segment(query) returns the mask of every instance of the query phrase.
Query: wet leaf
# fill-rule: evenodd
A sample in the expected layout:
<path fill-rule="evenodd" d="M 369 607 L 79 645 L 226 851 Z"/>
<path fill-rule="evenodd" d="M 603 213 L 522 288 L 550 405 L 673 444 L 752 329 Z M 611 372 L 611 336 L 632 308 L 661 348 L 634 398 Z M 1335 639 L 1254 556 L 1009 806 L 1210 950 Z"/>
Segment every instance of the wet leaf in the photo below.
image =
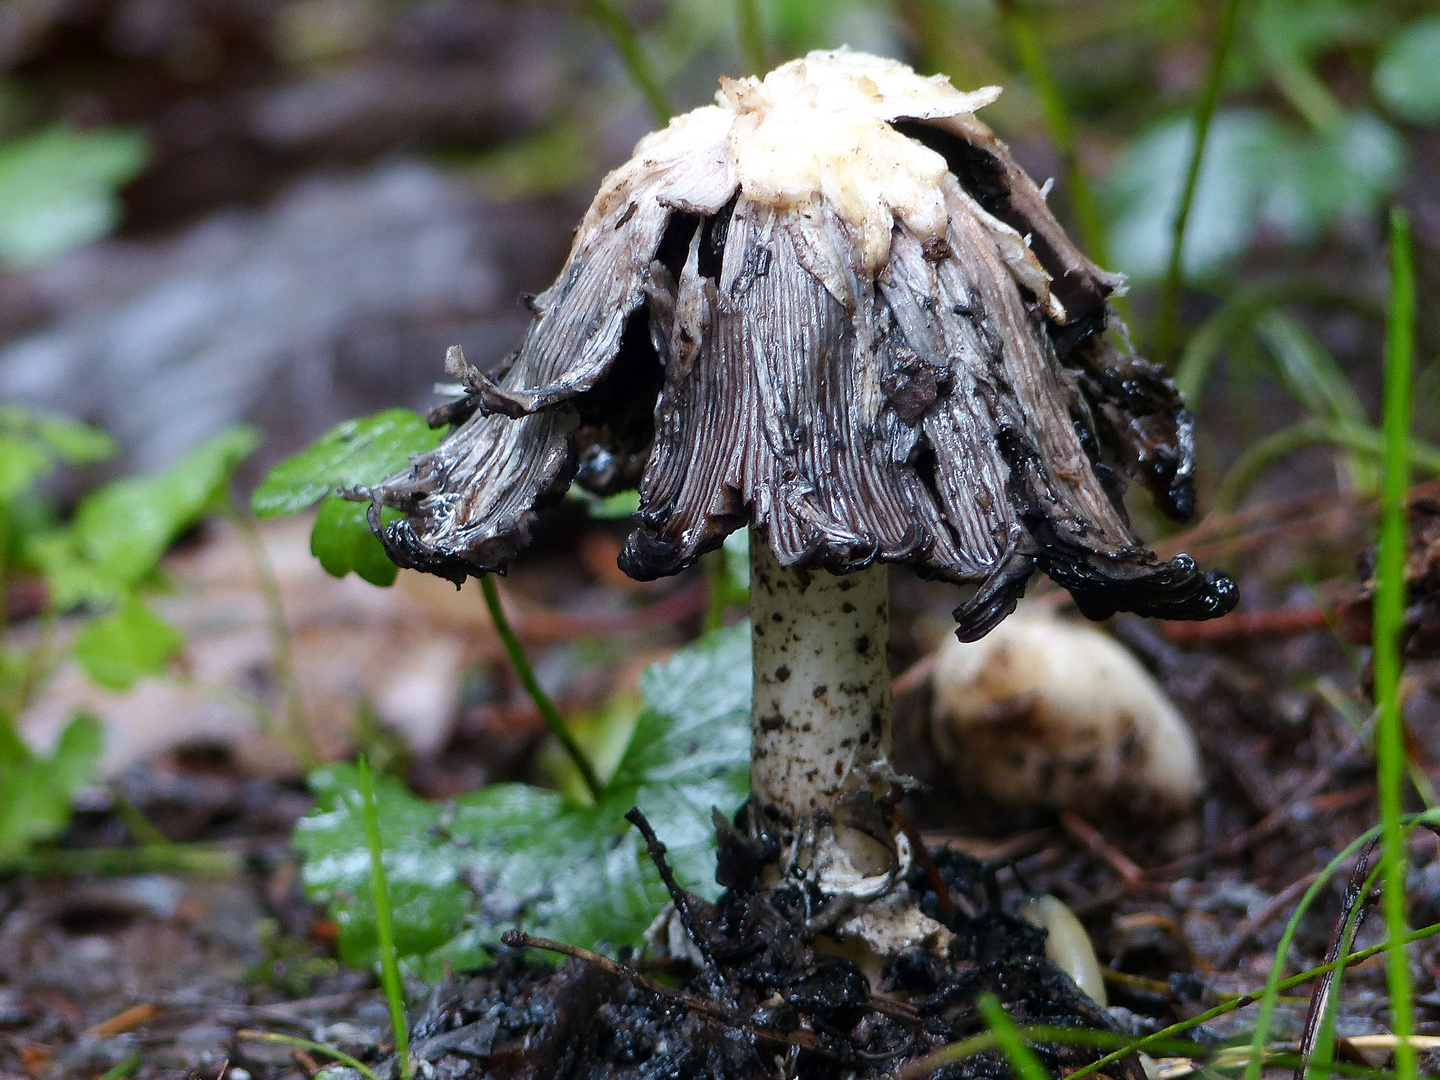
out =
<path fill-rule="evenodd" d="M 1381 51 L 1373 75 L 1375 93 L 1389 110 L 1405 120 L 1418 124 L 1440 124 L 1440 33 L 1440 17 L 1432 16 L 1410 24 L 1388 40 Z"/>
<path fill-rule="evenodd" d="M 75 794 L 91 777 L 102 750 L 103 730 L 99 721 L 85 713 L 73 718 L 62 733 L 53 753 L 47 757 L 30 749 L 7 722 L 0 718 L 0 867 L 38 842 L 55 838 L 67 827 Z"/>
<path fill-rule="evenodd" d="M 445 431 L 430 429 L 422 417 L 406 409 L 397 408 L 339 424 L 306 450 L 274 466 L 252 495 L 252 509 L 262 519 L 300 512 L 338 489 L 373 485 L 405 467 L 411 455 L 436 447 Z"/>
<path fill-rule="evenodd" d="M 115 690 L 127 690 L 142 677 L 161 674 L 169 660 L 181 651 L 185 642 L 180 632 L 157 615 L 137 597 L 132 596 L 125 599 L 115 611 L 88 621 L 77 634 L 75 645 L 76 659 L 89 677 L 99 685 Z"/>
<path fill-rule="evenodd" d="M 628 746 L 598 805 L 586 807 L 556 792 L 521 784 L 492 785 L 443 805 L 420 800 L 392 778 L 378 777 L 376 795 L 400 952 L 427 976 L 438 975 L 447 959 L 453 967 L 489 962 L 484 947 L 513 925 L 588 947 L 637 942 L 667 897 L 624 813 L 638 804 L 655 826 L 684 885 L 704 895 L 717 895 L 710 807 L 732 815 L 746 795 L 748 781 L 750 676 L 748 627 L 740 626 L 717 632 L 648 671 L 641 682 L 645 705 Z M 298 826 L 294 841 L 305 855 L 304 880 L 312 897 L 327 905 L 340 927 L 340 955 L 352 964 L 375 961 L 374 910 L 368 899 L 368 863 L 354 769 L 343 765 L 326 767 L 311 775 L 317 806 Z"/>
<path fill-rule="evenodd" d="M 330 494 L 322 500 L 311 535 L 311 551 L 328 573 L 340 578 L 353 571 L 364 580 L 377 586 L 388 587 L 397 578 L 398 568 L 387 556 L 383 546 L 369 528 L 366 517 L 367 505 L 348 501 Z"/>
<path fill-rule="evenodd" d="M 115 192 L 141 171 L 148 155 L 145 139 L 139 133 L 116 129 L 82 132 L 58 125 L 0 145 L 0 261 L 20 270 L 36 267 L 80 245 L 105 235 L 119 222 L 121 206 Z"/>

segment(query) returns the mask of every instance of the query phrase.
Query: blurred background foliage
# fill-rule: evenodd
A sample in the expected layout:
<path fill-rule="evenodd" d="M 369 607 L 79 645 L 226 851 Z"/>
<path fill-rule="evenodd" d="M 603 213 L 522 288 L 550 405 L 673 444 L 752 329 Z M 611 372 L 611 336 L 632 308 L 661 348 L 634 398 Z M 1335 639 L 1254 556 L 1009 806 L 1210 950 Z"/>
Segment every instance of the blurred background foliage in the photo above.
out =
<path fill-rule="evenodd" d="M 1138 343 L 1172 364 L 1201 419 L 1204 489 L 1228 504 L 1267 492 L 1372 484 L 1384 268 L 1380 223 L 1388 203 L 1406 203 L 1417 226 L 1421 301 L 1417 463 L 1433 469 L 1440 424 L 1436 310 L 1440 254 L 1440 8 L 1420 0 L 838 0 L 547 0 L 529 4 L 451 0 L 25 0 L 0 10 L 0 296 L 0 336 L 16 338 L 60 314 L 25 275 L 120 224 L 124 241 L 152 242 L 237 207 L 263 207 L 306 177 L 335 177 L 417 157 L 478 197 L 476 214 L 513 218 L 535 238 L 503 252 L 508 284 L 542 287 L 560 262 L 566 232 L 599 180 L 662 115 L 706 103 L 719 76 L 754 72 L 809 49 L 843 45 L 895 55 L 966 87 L 998 83 L 1006 93 L 983 113 L 1040 181 L 1054 177 L 1053 206 L 1100 261 L 1132 278 L 1125 310 Z M 313 422 L 287 417 L 274 451 L 261 450 L 247 478 L 349 414 L 398 402 L 417 406 L 439 368 L 439 352 L 401 357 L 378 346 L 370 372 L 341 403 L 313 401 Z M 1177 340 L 1155 340 L 1155 320 L 1202 95 L 1223 13 L 1238 12 L 1185 234 Z M 166 451 L 173 454 L 207 435 L 198 421 Z M 497 360 L 513 319 L 483 346 Z"/>

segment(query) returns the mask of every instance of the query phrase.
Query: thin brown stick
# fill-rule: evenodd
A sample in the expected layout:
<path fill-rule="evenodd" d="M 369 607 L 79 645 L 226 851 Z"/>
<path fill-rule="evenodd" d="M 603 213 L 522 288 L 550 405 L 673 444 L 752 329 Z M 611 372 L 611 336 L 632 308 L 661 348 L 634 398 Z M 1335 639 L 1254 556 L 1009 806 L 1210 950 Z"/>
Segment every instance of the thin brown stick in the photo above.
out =
<path fill-rule="evenodd" d="M 1293 882 L 1266 902 L 1256 914 L 1245 919 L 1237 926 L 1233 937 L 1224 954 L 1216 963 L 1220 970 L 1230 969 L 1237 961 L 1254 934 L 1301 896 L 1320 875 L 1320 871 L 1315 871 Z"/>
<path fill-rule="evenodd" d="M 846 1064 L 854 1064 L 822 1044 L 815 1033 L 806 1031 L 784 1032 L 758 1024 L 749 1017 L 715 1003 L 666 986 L 595 952 L 554 940 L 531 935 L 522 930 L 512 929 L 502 934 L 502 942 L 509 947 L 520 948 L 529 947 L 564 955 L 596 967 L 637 987 L 711 1019 L 725 1026 L 741 1029 L 766 1042 L 798 1047 Z"/>
<path fill-rule="evenodd" d="M 1130 887 L 1138 883 L 1146 876 L 1143 870 L 1115 847 L 1096 829 L 1077 815 L 1067 811 L 1060 818 L 1062 826 L 1093 853 L 1109 864 Z"/>
<path fill-rule="evenodd" d="M 1251 637 L 1286 637 L 1309 631 L 1328 629 L 1334 614 L 1314 604 L 1299 607 L 1237 611 L 1203 623 L 1160 622 L 1159 627 L 1164 636 L 1174 644 L 1185 647 Z"/>
<path fill-rule="evenodd" d="M 891 817 L 910 842 L 915 858 L 919 861 L 936 896 L 941 915 L 950 916 L 954 907 L 950 891 L 942 876 L 919 831 L 908 819 L 898 807 L 891 807 L 890 812 Z M 966 912 L 970 917 L 974 917 L 974 912 Z"/>

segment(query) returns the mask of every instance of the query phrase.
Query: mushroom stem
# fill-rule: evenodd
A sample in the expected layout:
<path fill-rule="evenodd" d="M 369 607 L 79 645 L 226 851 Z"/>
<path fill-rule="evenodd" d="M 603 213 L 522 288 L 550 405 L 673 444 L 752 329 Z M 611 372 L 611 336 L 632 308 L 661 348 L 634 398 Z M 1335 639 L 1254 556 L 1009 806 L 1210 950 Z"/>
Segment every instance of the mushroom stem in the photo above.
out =
<path fill-rule="evenodd" d="M 751 782 L 753 822 L 781 842 L 781 866 L 784 877 L 816 880 L 826 892 L 886 892 L 898 869 L 895 830 L 881 809 L 893 790 L 891 688 L 888 661 L 888 569 L 880 563 L 843 576 L 783 567 L 775 559 L 759 530 L 752 529 L 750 605 L 754 675 Z"/>

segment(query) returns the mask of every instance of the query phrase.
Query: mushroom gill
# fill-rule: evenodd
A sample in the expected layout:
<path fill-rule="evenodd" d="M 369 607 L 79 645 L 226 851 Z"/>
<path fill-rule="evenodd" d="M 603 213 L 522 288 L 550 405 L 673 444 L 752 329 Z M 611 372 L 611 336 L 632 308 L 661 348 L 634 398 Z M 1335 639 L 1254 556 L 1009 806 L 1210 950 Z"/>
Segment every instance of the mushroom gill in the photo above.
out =
<path fill-rule="evenodd" d="M 1168 514 L 1183 519 L 1193 510 L 1191 419 L 1168 377 L 1135 353 L 1107 302 L 1122 280 L 1095 267 L 1069 241 L 1035 185 L 973 111 L 996 98 L 995 87 L 965 94 L 896 62 L 845 51 L 812 53 L 759 79 L 724 80 L 716 103 L 672 120 L 603 181 L 557 282 L 534 301 L 535 319 L 509 366 L 492 378 L 453 355 L 447 368 L 464 382 L 467 396 L 436 411 L 435 421 L 459 424 L 446 440 L 372 493 L 404 514 L 383 535 L 394 561 L 456 579 L 504 567 L 525 543 L 537 510 L 575 481 L 600 493 L 638 484 L 642 503 L 619 563 L 640 580 L 677 572 L 746 523 L 758 527 L 780 567 L 849 572 L 882 560 L 969 587 L 956 615 L 962 639 L 979 638 L 1008 613 L 1037 568 L 1069 590 L 1085 614 L 1100 619 L 1120 609 L 1169 618 L 1209 618 L 1234 606 L 1233 585 L 1184 556 L 1161 562 L 1131 533 L 1121 500 L 1128 476 L 1138 476 Z"/>

